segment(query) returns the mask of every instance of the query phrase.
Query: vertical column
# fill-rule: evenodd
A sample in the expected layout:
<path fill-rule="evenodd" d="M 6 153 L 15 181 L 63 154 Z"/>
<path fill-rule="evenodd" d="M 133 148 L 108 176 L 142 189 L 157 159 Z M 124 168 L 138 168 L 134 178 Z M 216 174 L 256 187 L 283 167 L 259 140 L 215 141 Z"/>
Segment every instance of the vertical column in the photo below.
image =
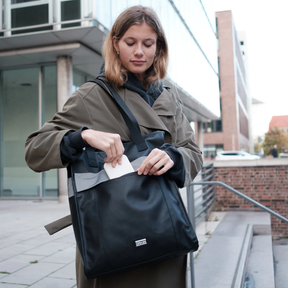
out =
<path fill-rule="evenodd" d="M 203 130 L 203 123 L 200 121 L 198 121 L 197 124 L 198 139 L 198 143 L 197 143 L 199 147 L 203 154 L 202 156 L 204 157 L 204 145 Z"/>
<path fill-rule="evenodd" d="M 57 60 L 57 107 L 58 111 L 61 111 L 64 104 L 72 93 L 73 76 L 72 67 L 72 58 L 69 56 L 60 56 Z M 58 169 L 59 193 L 59 202 L 64 203 L 68 201 L 67 177 L 66 168 Z"/>
<path fill-rule="evenodd" d="M 54 0 L 53 3 L 53 21 L 57 23 L 60 23 L 61 21 L 61 3 L 60 1 L 56 1 Z M 61 24 L 54 24 L 53 26 L 53 30 L 60 30 L 61 28 Z"/>
<path fill-rule="evenodd" d="M 4 32 L 4 36 L 11 36 L 11 30 L 10 32 L 11 26 L 11 1 L 5 0 L 4 1 L 1 6 L 1 8 L 0 10 L 2 15 L 2 6 L 4 2 L 4 27 L 2 27 L 6 30 L 8 29 L 9 31 Z"/>

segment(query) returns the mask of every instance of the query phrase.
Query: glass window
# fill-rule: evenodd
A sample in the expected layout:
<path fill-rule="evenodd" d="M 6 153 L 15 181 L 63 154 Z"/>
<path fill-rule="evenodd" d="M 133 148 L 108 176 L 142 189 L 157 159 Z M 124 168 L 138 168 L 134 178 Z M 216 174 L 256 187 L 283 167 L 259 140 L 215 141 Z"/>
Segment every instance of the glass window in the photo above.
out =
<path fill-rule="evenodd" d="M 15 28 L 29 26 L 35 25 L 44 24 L 48 23 L 48 4 L 43 5 L 33 6 L 11 9 L 11 28 Z"/>
<path fill-rule="evenodd" d="M 39 126 L 39 106 L 38 99 L 39 87 L 38 83 L 39 75 L 39 67 L 31 68 L 7 70 L 1 72 L 0 91 L 0 108 L 1 106 L 0 119 L 1 127 L 0 134 L 1 147 L 0 180 L 0 193 L 1 197 L 39 196 L 40 186 L 39 187 L 40 178 L 39 174 L 32 171 L 26 164 L 24 154 L 24 147 L 27 136 L 33 131 L 37 130 Z"/>
<path fill-rule="evenodd" d="M 57 99 L 57 76 L 56 65 L 42 67 L 42 123 L 40 123 L 39 110 L 39 67 L 17 69 L 0 71 L 0 147 L 1 151 L 0 158 L 0 197 L 41 197 L 40 192 L 42 188 L 42 197 L 58 197 L 58 174 L 56 169 L 51 170 L 40 174 L 33 171 L 28 167 L 25 161 L 24 148 L 27 136 L 38 129 L 44 122 L 52 119 L 56 111 Z"/>
<path fill-rule="evenodd" d="M 204 7 L 205 10 L 208 18 L 211 24 L 212 28 L 213 31 L 217 31 L 216 27 L 215 16 L 215 0 L 202 0 L 198 1 L 201 2 Z"/>
<path fill-rule="evenodd" d="M 239 120 L 238 118 L 240 129 L 240 133 L 246 137 L 248 140 L 249 138 L 249 128 L 248 119 L 245 114 L 240 105 L 241 104 L 238 104 L 239 116 Z"/>
<path fill-rule="evenodd" d="M 221 91 L 221 85 L 220 70 L 220 59 L 218 56 L 218 74 L 219 78 L 218 79 L 219 87 L 219 91 Z M 221 107 L 220 108 L 221 110 Z"/>
<path fill-rule="evenodd" d="M 209 122 L 203 123 L 203 128 L 205 133 L 209 133 L 214 132 L 214 121 Z"/>
<path fill-rule="evenodd" d="M 86 82 L 87 82 L 88 78 L 85 74 L 73 69 L 73 81 L 72 92 L 74 92 L 78 89 Z"/>
<path fill-rule="evenodd" d="M 213 70 L 195 42 L 181 21 L 179 17 L 175 12 L 171 5 L 164 6 L 167 11 L 158 14 L 165 30 L 165 33 L 167 37 L 169 48 L 169 56 L 168 77 L 170 78 L 213 113 L 218 116 L 220 116 L 219 105 L 219 96 L 218 77 Z M 215 60 L 217 64 L 217 56 L 215 53 Z M 216 47 L 214 52 L 217 53 Z M 185 41 L 185 45 L 181 45 L 184 43 Z"/>
<path fill-rule="evenodd" d="M 122 1 L 113 1 L 113 9 L 111 9 L 111 5 L 110 1 L 104 0 L 98 0 L 95 5 L 96 5 L 96 17 L 99 22 L 107 28 L 110 29 L 112 25 L 111 12 L 111 10 L 114 15 L 114 10 L 118 11 L 119 12 L 116 16 L 115 14 L 115 19 L 112 21 L 115 21 L 117 16 L 124 10 L 125 6 L 123 6 L 127 3 L 122 4 Z"/>
<path fill-rule="evenodd" d="M 205 123 L 203 123 L 203 129 L 204 133 L 221 132 L 222 132 L 222 120 L 213 120 L 213 121 Z"/>
<path fill-rule="evenodd" d="M 215 131 L 218 132 L 222 132 L 222 120 L 215 120 Z"/>
<path fill-rule="evenodd" d="M 42 124 L 52 119 L 57 110 L 57 69 L 55 64 L 51 66 L 46 66 L 42 67 Z M 42 173 L 42 197 L 58 197 L 58 173 L 57 169 L 52 169 Z"/>
<path fill-rule="evenodd" d="M 214 125 L 213 121 L 207 123 L 207 128 L 206 128 L 208 133 L 214 132 Z"/>
<path fill-rule="evenodd" d="M 174 0 L 174 2 L 185 21 L 199 44 L 201 48 L 204 52 L 206 56 L 217 73 L 217 41 L 214 27 L 210 27 L 215 24 L 214 19 L 211 23 L 204 8 L 200 0 L 195 0 L 185 1 L 179 0 Z M 205 4 L 205 8 L 212 7 L 210 3 Z M 184 25 L 182 24 L 182 25 L 184 29 Z"/>
<path fill-rule="evenodd" d="M 214 159 L 217 154 L 218 153 L 216 152 L 223 151 L 223 144 L 212 144 L 208 145 L 204 145 L 204 149 L 203 150 L 204 154 L 204 158 L 210 158 L 211 160 Z"/>
<path fill-rule="evenodd" d="M 35 5 L 29 5 L 29 3 L 24 7 L 14 7 L 16 8 L 11 7 L 11 28 L 17 28 L 44 24 L 48 24 L 49 22 L 49 4 Z M 40 31 L 47 30 L 52 30 L 54 26 L 47 26 L 28 29 L 13 31 L 12 32 L 13 35 Z M 21 2 L 16 2 L 19 3 Z M 16 3 L 11 3 L 14 4 Z"/>
<path fill-rule="evenodd" d="M 72 0 L 68 1 L 65 1 L 61 2 L 61 21 L 67 21 L 71 20 L 80 19 L 81 17 L 81 9 L 80 0 Z M 71 27 L 76 26 L 80 26 L 81 24 L 82 23 L 78 22 L 77 23 L 63 24 L 62 27 L 63 28 Z"/>

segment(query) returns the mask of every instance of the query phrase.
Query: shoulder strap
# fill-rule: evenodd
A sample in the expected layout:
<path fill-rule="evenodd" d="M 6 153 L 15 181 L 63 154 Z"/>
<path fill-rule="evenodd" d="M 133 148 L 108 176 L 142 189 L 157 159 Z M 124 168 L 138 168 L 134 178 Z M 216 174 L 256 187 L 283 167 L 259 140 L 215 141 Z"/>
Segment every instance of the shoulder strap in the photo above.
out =
<path fill-rule="evenodd" d="M 107 81 L 100 79 L 97 78 L 93 80 L 88 81 L 90 82 L 94 82 L 96 83 L 109 94 L 114 101 L 120 112 L 130 132 L 133 142 L 136 144 L 138 151 L 142 151 L 148 149 L 145 140 L 141 134 L 139 125 L 135 117 L 126 104 L 116 91 Z"/>

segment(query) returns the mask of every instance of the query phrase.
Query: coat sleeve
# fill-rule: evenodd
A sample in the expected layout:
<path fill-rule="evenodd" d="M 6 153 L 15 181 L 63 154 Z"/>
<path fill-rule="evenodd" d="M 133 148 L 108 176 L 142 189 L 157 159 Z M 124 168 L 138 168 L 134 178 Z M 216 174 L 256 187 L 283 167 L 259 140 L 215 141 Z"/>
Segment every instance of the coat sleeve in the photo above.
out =
<path fill-rule="evenodd" d="M 182 155 L 184 161 L 185 169 L 185 179 L 184 186 L 186 186 L 196 177 L 198 173 L 201 169 L 203 164 L 202 152 L 201 151 L 195 142 L 194 132 L 191 127 L 189 122 L 182 110 L 182 104 L 178 101 L 176 101 L 176 114 L 175 118 L 176 126 L 176 136 L 173 142 L 175 146 Z"/>
<path fill-rule="evenodd" d="M 91 118 L 82 96 L 76 90 L 67 101 L 64 106 L 62 112 L 56 113 L 52 120 L 45 123 L 41 129 L 32 133 L 27 139 L 25 145 L 25 159 L 28 166 L 36 172 L 46 171 L 55 168 L 63 168 L 68 164 L 61 161 L 60 144 L 65 134 L 69 131 L 76 131 L 85 126 L 91 127 Z"/>

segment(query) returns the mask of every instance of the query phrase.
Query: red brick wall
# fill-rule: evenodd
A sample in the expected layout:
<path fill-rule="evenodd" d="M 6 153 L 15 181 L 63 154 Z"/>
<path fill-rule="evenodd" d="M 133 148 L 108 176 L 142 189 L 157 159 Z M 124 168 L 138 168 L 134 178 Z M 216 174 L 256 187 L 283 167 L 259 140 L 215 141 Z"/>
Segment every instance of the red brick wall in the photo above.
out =
<path fill-rule="evenodd" d="M 215 167 L 214 174 L 215 181 L 220 181 L 230 186 L 264 205 L 274 211 L 287 218 L 288 218 L 288 162 L 286 165 L 266 166 L 219 167 Z M 217 186 L 215 187 L 216 195 L 216 209 L 224 211 L 239 210 L 259 211 L 262 210 L 246 200 L 225 189 L 224 187 Z M 275 236 L 288 236 L 288 224 L 271 215 L 272 233 Z"/>

